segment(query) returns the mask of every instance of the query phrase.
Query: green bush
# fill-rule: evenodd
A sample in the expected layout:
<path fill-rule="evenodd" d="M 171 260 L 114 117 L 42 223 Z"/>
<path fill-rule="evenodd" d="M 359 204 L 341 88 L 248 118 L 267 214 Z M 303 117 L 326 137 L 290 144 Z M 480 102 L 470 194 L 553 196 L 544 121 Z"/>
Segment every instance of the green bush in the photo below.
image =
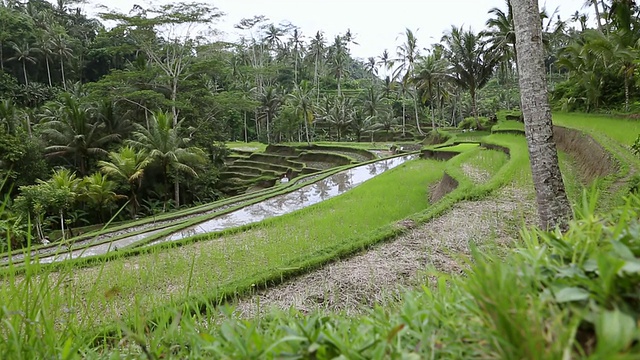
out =
<path fill-rule="evenodd" d="M 474 117 L 468 117 L 463 120 L 463 121 L 459 123 L 458 128 L 463 129 L 473 129 L 477 130 L 477 125 L 476 121 Z M 490 118 L 484 117 L 479 117 L 479 121 L 481 128 L 485 128 L 489 127 L 494 123 Z"/>

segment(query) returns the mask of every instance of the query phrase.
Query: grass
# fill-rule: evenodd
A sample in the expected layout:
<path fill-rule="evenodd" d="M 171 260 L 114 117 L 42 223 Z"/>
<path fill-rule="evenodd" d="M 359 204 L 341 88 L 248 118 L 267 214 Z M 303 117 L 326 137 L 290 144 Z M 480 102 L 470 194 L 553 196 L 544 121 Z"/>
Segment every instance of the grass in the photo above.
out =
<path fill-rule="evenodd" d="M 473 155 L 466 160 L 466 163 L 486 174 L 487 179 L 494 177 L 497 173 L 509 160 L 508 155 L 501 151 L 484 149 L 477 148 Z"/>
<path fill-rule="evenodd" d="M 439 147 L 433 150 L 442 151 L 461 152 L 465 152 L 476 148 L 480 145 L 477 143 L 461 143 L 456 145 L 443 147 Z"/>
<path fill-rule="evenodd" d="M 89 327 L 116 319 L 129 319 L 137 309 L 151 309 L 173 303 L 181 303 L 190 298 L 208 297 L 214 301 L 221 296 L 251 289 L 251 285 L 283 275 L 286 269 L 302 269 L 315 265 L 321 260 L 363 247 L 375 240 L 377 229 L 429 207 L 427 193 L 429 184 L 439 178 L 444 163 L 421 160 L 411 162 L 369 181 L 346 194 L 298 212 L 268 221 L 253 230 L 219 239 L 201 242 L 131 258 L 113 261 L 79 272 L 67 280 L 68 287 L 59 294 L 64 304 L 75 309 L 94 309 L 78 312 L 78 327 Z M 400 182 L 404 186 L 392 186 Z"/>
<path fill-rule="evenodd" d="M 618 142 L 628 146 L 632 145 L 640 133 L 640 121 L 609 117 L 601 115 L 577 113 L 553 113 L 553 120 L 554 124 L 578 129 L 588 130 L 592 133 L 599 133 L 604 134 Z"/>
<path fill-rule="evenodd" d="M 239 141 L 234 142 L 228 142 L 224 144 L 231 150 L 249 151 L 256 152 L 263 152 L 266 150 L 267 144 L 262 143 L 258 142 L 251 142 L 247 143 Z"/>
<path fill-rule="evenodd" d="M 499 131 L 520 131 L 524 132 L 524 123 L 518 121 L 512 120 L 504 120 L 506 121 L 501 121 L 497 124 L 492 127 L 492 132 Z"/>

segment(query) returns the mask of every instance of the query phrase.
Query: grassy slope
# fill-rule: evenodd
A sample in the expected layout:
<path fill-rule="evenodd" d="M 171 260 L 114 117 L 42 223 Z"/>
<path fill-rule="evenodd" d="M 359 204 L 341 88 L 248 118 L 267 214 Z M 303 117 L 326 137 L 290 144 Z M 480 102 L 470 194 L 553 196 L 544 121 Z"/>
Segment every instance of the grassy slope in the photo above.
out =
<path fill-rule="evenodd" d="M 554 113 L 553 118 L 554 124 L 573 128 L 577 128 L 594 132 L 603 133 L 618 142 L 625 145 L 632 145 L 640 132 L 640 121 L 609 117 L 601 115 L 574 113 Z"/>
<path fill-rule="evenodd" d="M 206 297 L 211 298 L 250 289 L 251 284 L 278 277 L 287 270 L 315 266 L 318 262 L 369 244 L 376 239 L 376 229 L 428 208 L 428 186 L 441 177 L 444 163 L 424 160 L 408 163 L 369 181 L 344 195 L 329 200 L 301 211 L 267 221 L 263 225 L 244 233 L 144 255 L 129 259 L 110 261 L 99 267 L 78 272 L 70 281 L 72 285 L 62 296 L 76 308 L 100 309 L 81 314 L 85 326 L 131 314 L 134 308 L 149 309 L 166 305 L 174 301 L 181 302 L 190 297 Z"/>

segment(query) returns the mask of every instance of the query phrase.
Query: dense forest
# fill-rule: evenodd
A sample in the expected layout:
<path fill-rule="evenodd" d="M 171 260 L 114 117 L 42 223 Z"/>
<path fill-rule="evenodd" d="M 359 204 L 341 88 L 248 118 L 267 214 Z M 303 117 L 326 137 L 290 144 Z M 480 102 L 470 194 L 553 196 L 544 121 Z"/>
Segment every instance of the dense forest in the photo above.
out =
<path fill-rule="evenodd" d="M 144 8 L 136 5 L 127 13 L 108 12 L 92 19 L 82 12 L 74 1 L 59 0 L 54 4 L 41 0 L 17 1 L 1 0 L 0 11 L 0 194 L 3 198 L 0 225 L 0 239 L 13 238 L 17 245 L 26 241 L 29 231 L 42 240 L 51 229 L 102 223 L 112 218 L 125 219 L 224 198 L 218 182 L 228 141 L 292 142 L 335 141 L 384 141 L 421 139 L 438 127 L 485 128 L 499 109 L 518 109 L 519 100 L 513 16 L 508 3 L 487 13 L 486 28 L 480 31 L 456 26 L 444 31 L 441 42 L 425 49 L 411 29 L 406 29 L 398 46 L 365 59 L 355 59 L 350 51 L 358 36 L 348 29 L 331 39 L 320 30 L 313 34 L 304 34 L 293 24 L 276 24 L 262 16 L 245 19 L 235 26 L 245 35 L 235 43 L 216 40 L 215 23 L 223 15 L 219 9 L 205 3 L 182 3 Z M 633 113 L 639 109 L 636 76 L 640 44 L 640 11 L 633 0 L 596 1 L 592 0 L 569 19 L 561 19 L 554 11 L 541 12 L 553 105 L 557 110 L 571 111 Z M 115 214 L 126 202 L 127 210 Z"/>

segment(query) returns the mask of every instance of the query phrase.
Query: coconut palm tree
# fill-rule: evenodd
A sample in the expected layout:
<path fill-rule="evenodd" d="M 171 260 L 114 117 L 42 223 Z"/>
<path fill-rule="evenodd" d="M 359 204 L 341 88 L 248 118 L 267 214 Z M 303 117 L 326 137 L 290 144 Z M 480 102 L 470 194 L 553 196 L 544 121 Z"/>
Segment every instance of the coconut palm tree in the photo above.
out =
<path fill-rule="evenodd" d="M 109 180 L 107 176 L 99 172 L 93 174 L 82 179 L 81 185 L 84 189 L 81 194 L 80 198 L 89 203 L 98 213 L 98 219 L 100 223 L 104 223 L 105 218 L 104 216 L 105 210 L 112 210 L 112 207 L 116 200 L 127 196 L 118 195 L 114 192 L 117 186 L 115 182 Z"/>
<path fill-rule="evenodd" d="M 402 84 L 403 93 L 410 92 L 411 78 L 416 60 L 419 55 L 419 49 L 417 43 L 417 39 L 414 34 L 413 31 L 407 28 L 405 31 L 405 42 L 397 47 L 398 60 L 400 63 L 394 75 L 394 78 L 399 80 Z M 414 89 L 414 93 L 410 95 L 414 98 L 414 108 L 417 131 L 422 135 L 424 134 L 420 127 L 418 109 L 418 98 L 416 89 Z M 403 115 L 405 112 L 403 100 Z M 403 125 L 403 135 L 405 130 Z"/>
<path fill-rule="evenodd" d="M 438 90 L 443 88 L 441 84 L 445 81 L 448 76 L 447 69 L 448 65 L 445 59 L 440 57 L 437 52 L 435 52 L 420 58 L 415 68 L 414 74 L 411 79 L 411 81 L 415 86 L 418 92 L 422 94 L 421 98 L 423 102 L 428 101 L 429 103 L 432 120 L 432 129 L 436 129 L 435 114 L 435 109 L 434 105 L 437 101 L 438 93 L 437 95 Z"/>
<path fill-rule="evenodd" d="M 133 219 L 139 210 L 139 203 L 137 193 L 141 185 L 146 167 L 150 164 L 152 159 L 144 151 L 138 150 L 130 146 L 124 146 L 116 152 L 110 152 L 108 156 L 110 161 L 99 161 L 98 165 L 103 173 L 110 176 L 127 185 L 130 192 L 131 215 Z"/>
<path fill-rule="evenodd" d="M 6 60 L 11 61 L 16 61 L 21 63 L 23 71 L 25 86 L 29 85 L 27 69 L 27 63 L 36 64 L 36 59 L 34 55 L 37 51 L 37 49 L 31 47 L 31 45 L 27 42 L 23 42 L 20 46 L 14 42 L 8 42 L 14 52 L 14 55 Z"/>
<path fill-rule="evenodd" d="M 318 31 L 315 36 L 310 42 L 309 50 L 308 55 L 313 59 L 314 67 L 314 83 L 316 90 L 316 103 L 319 103 L 320 99 L 320 94 L 319 73 L 321 64 L 324 59 L 325 49 L 325 44 L 323 34 L 321 31 Z"/>
<path fill-rule="evenodd" d="M 477 92 L 485 86 L 491 78 L 499 58 L 494 51 L 490 49 L 480 35 L 469 30 L 452 26 L 451 30 L 442 39 L 446 46 L 446 53 L 449 59 L 450 67 L 449 69 L 450 77 L 456 84 L 470 93 L 473 115 L 476 121 L 476 125 L 479 129 L 480 127 L 477 103 Z"/>
<path fill-rule="evenodd" d="M 312 99 L 311 94 L 312 90 L 308 80 L 303 80 L 294 90 L 289 96 L 298 114 L 302 119 L 304 123 L 305 129 L 306 140 L 309 146 L 311 142 L 309 127 L 309 124 L 313 122 L 314 118 Z"/>
<path fill-rule="evenodd" d="M 87 171 L 88 158 L 107 155 L 106 145 L 119 139 L 119 134 L 104 133 L 104 124 L 100 119 L 96 118 L 94 108 L 91 104 L 81 104 L 78 99 L 67 93 L 63 93 L 61 102 L 52 103 L 44 109 L 42 116 L 42 134 L 49 145 L 44 149 L 49 156 L 72 157 L 72 163 L 78 170 L 81 175 L 85 175 Z"/>
<path fill-rule="evenodd" d="M 36 40 L 35 49 L 43 55 L 45 59 L 46 68 L 47 72 L 48 83 L 49 87 L 52 87 L 52 83 L 50 65 L 51 56 L 53 55 L 52 44 L 50 40 L 50 34 L 46 31 L 41 31 L 38 35 L 40 36 Z"/>
<path fill-rule="evenodd" d="M 544 229 L 565 228 L 571 216 L 571 208 L 566 193 L 558 162 L 558 156 L 553 136 L 553 129 L 550 106 L 548 101 L 543 48 L 538 5 L 537 0 L 511 0 L 514 12 L 514 22 L 516 26 L 517 49 L 519 56 L 519 75 L 522 107 L 525 123 L 525 129 L 528 145 L 539 216 L 541 225 Z"/>
<path fill-rule="evenodd" d="M 349 54 L 347 46 L 347 38 L 340 35 L 338 35 L 334 38 L 334 42 L 329 51 L 329 56 L 330 70 L 335 77 L 337 82 L 337 92 L 338 96 L 342 96 L 341 87 L 341 83 L 343 78 L 349 74 L 348 66 Z"/>
<path fill-rule="evenodd" d="M 66 78 L 64 64 L 65 60 L 69 58 L 73 55 L 73 50 L 69 46 L 66 34 L 58 33 L 51 37 L 51 48 L 54 53 L 59 57 L 61 70 L 62 81 L 63 87 L 65 91 L 67 90 L 66 85 Z"/>
<path fill-rule="evenodd" d="M 491 49 L 495 51 L 496 55 L 500 57 L 501 64 L 506 68 L 510 68 L 513 62 L 517 66 L 517 52 L 515 46 L 516 41 L 515 36 L 515 30 L 513 22 L 513 17 L 512 8 L 508 0 L 506 0 L 506 12 L 499 8 L 493 8 L 488 12 L 493 16 L 486 21 L 487 30 L 482 33 L 491 45 Z"/>
<path fill-rule="evenodd" d="M 271 124 L 275 118 L 277 113 L 279 109 L 282 104 L 282 98 L 276 88 L 270 86 L 264 89 L 264 93 L 260 95 L 259 102 L 260 102 L 259 111 L 259 118 L 265 122 L 267 141 L 269 144 L 271 141 Z"/>
<path fill-rule="evenodd" d="M 76 200 L 82 193 L 81 180 L 77 177 L 76 173 L 66 169 L 57 169 L 53 174 L 50 180 L 46 182 L 40 180 L 39 184 L 46 186 L 59 195 L 52 197 L 56 200 L 49 204 L 58 210 L 60 218 L 60 223 L 62 235 L 62 239 L 65 240 L 66 235 L 64 226 L 65 220 L 64 214 L 66 210 L 70 208 Z"/>
<path fill-rule="evenodd" d="M 174 128 L 173 124 L 173 116 L 163 112 L 158 112 L 153 115 L 149 130 L 138 124 L 134 125 L 136 130 L 132 133 L 133 139 L 127 140 L 127 144 L 147 153 L 151 161 L 156 164 L 162 169 L 165 187 L 168 191 L 168 184 L 171 176 L 173 176 L 174 182 L 174 199 L 176 207 L 180 205 L 180 173 L 197 176 L 196 166 L 206 163 L 206 155 L 201 148 L 187 146 L 191 139 L 181 137 L 181 131 L 182 121 L 178 122 Z"/>

